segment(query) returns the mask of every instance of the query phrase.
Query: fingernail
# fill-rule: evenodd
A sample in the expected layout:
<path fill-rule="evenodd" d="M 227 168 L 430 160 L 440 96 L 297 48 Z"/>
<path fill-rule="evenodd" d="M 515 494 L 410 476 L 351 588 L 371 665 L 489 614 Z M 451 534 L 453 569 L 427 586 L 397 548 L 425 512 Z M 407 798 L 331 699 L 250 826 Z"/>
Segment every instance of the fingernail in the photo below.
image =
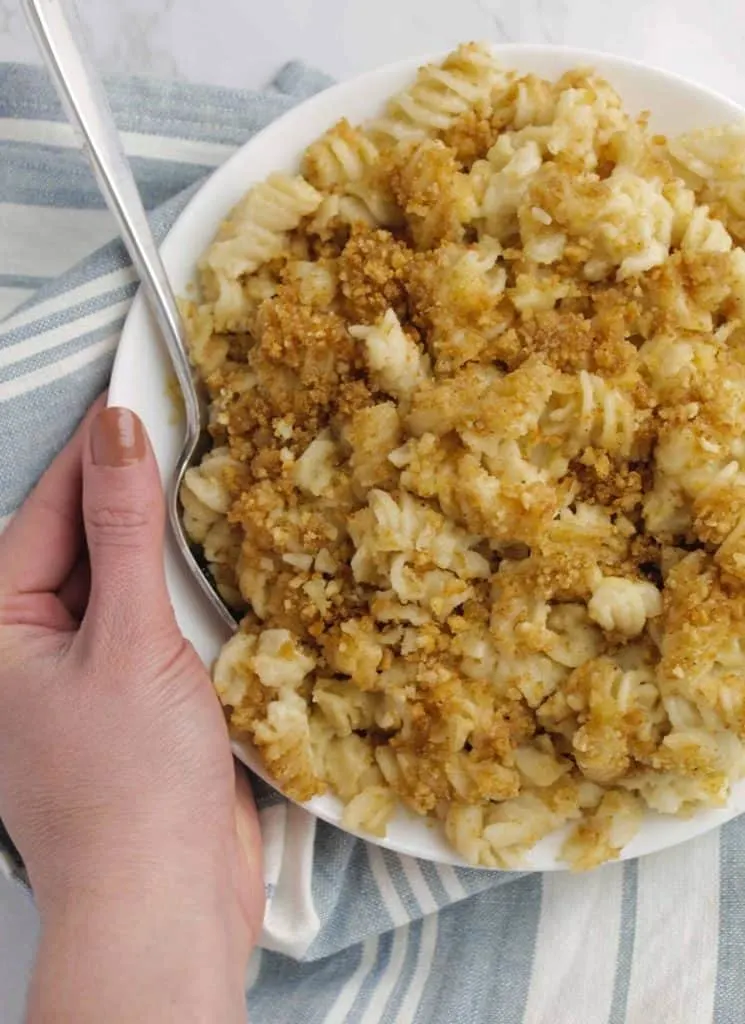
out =
<path fill-rule="evenodd" d="M 122 467 L 143 461 L 147 450 L 144 429 L 138 417 L 129 410 L 121 408 L 108 408 L 101 411 L 94 420 L 91 429 L 91 452 L 93 461 L 97 466 Z"/>

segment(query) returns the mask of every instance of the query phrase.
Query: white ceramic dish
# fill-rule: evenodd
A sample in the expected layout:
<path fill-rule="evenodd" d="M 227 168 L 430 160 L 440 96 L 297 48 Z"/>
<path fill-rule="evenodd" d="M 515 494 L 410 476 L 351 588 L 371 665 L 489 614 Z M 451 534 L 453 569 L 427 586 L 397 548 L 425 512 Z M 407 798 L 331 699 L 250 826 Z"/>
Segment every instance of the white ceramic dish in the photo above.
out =
<path fill-rule="evenodd" d="M 336 86 L 301 104 L 248 142 L 207 181 L 180 216 L 163 245 L 162 255 L 177 293 L 183 294 L 193 277 L 196 260 L 209 243 L 219 223 L 250 186 L 275 170 L 295 170 L 304 147 L 342 116 L 358 122 L 376 113 L 388 96 L 408 84 L 419 65 L 438 56 L 398 62 Z M 502 64 L 553 78 L 571 67 L 592 65 L 617 88 L 628 108 L 634 112 L 651 109 L 653 128 L 669 134 L 744 118 L 745 111 L 727 99 L 673 75 L 602 53 L 547 46 L 507 45 L 493 48 Z M 166 354 L 142 296 L 136 297 L 127 320 L 114 367 L 109 396 L 110 403 L 129 406 L 141 416 L 150 433 L 164 478 L 169 477 L 178 453 L 181 435 L 167 392 L 170 369 Z M 168 583 L 179 623 L 205 662 L 211 664 L 227 634 L 179 559 L 175 545 L 169 544 L 166 556 Z M 649 814 L 636 838 L 623 852 L 624 859 L 655 852 L 711 830 L 745 810 L 745 780 L 737 786 L 727 809 L 702 812 L 687 820 Z M 380 843 L 391 850 L 436 861 L 463 865 L 434 824 L 401 811 Z M 532 851 L 525 867 L 536 870 L 559 870 L 566 867 L 556 858 L 561 836 L 546 839 Z M 322 796 L 305 805 L 309 811 L 332 824 L 341 825 L 341 803 L 333 796 Z M 260 776 L 267 778 L 252 749 L 235 749 L 239 757 Z"/>

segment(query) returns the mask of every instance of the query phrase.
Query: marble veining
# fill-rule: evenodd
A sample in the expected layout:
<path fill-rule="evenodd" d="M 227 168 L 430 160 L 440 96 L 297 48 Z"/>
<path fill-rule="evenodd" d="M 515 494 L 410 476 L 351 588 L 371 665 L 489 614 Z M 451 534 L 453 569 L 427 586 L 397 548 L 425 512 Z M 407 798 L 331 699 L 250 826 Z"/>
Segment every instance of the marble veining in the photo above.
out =
<path fill-rule="evenodd" d="M 162 26 L 173 10 L 175 0 L 164 0 L 150 9 L 132 10 L 129 17 L 121 20 L 119 32 L 107 38 L 100 51 L 96 53 L 102 67 L 125 71 L 131 68 L 165 78 L 183 77 L 175 55 L 175 47 L 163 40 Z"/>
<path fill-rule="evenodd" d="M 2 47 L 5 40 L 12 40 L 22 33 L 25 27 L 22 24 L 22 15 L 17 4 L 16 0 L 0 0 L 0 47 Z"/>
<path fill-rule="evenodd" d="M 337 77 L 345 77 L 397 58 L 444 49 L 463 39 L 490 38 L 497 42 L 542 42 L 602 49 L 650 62 L 698 80 L 745 103 L 745 74 L 741 61 L 745 40 L 742 0 L 720 0 L 706 5 L 699 0 L 625 0 L 621 3 L 600 3 L 595 0 L 424 0 L 275 0 L 270 3 L 250 3 L 240 0 L 77 0 L 98 63 L 107 69 L 143 73 L 249 88 L 260 85 L 285 61 L 299 55 Z M 34 47 L 15 0 L 0 0 L 0 60 L 35 60 Z"/>

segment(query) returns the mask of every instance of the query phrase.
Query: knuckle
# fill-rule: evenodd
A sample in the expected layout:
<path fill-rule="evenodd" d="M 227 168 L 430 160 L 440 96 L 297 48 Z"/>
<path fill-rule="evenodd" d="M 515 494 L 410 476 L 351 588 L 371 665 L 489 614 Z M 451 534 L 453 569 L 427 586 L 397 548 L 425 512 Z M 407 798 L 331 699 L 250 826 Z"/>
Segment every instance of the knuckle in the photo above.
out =
<path fill-rule="evenodd" d="M 151 523 L 151 516 L 146 508 L 139 508 L 111 502 L 106 502 L 96 506 L 89 511 L 86 525 L 94 540 L 105 540 L 109 544 L 125 547 L 137 546 L 142 535 Z"/>

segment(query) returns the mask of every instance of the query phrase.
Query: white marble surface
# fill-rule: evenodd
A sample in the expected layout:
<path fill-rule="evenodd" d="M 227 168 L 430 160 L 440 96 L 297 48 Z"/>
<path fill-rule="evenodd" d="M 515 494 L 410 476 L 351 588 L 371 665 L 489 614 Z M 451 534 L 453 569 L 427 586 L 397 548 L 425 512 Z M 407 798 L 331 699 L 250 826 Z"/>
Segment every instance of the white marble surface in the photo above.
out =
<path fill-rule="evenodd" d="M 106 69 L 150 73 L 235 86 L 255 86 L 266 80 L 281 63 L 297 55 L 340 78 L 395 59 L 444 48 L 469 38 L 566 44 L 605 50 L 644 60 L 699 80 L 745 101 L 745 71 L 738 71 L 745 48 L 745 18 L 740 0 L 518 0 L 245 0 L 77 0 L 81 15 L 88 26 L 95 56 Z M 0 0 L 0 60 L 31 60 L 36 56 L 16 0 Z"/>
<path fill-rule="evenodd" d="M 564 44 L 601 49 L 646 61 L 697 80 L 745 104 L 745 19 L 741 0 L 527 0 L 271 0 L 267 3 L 239 0 L 78 0 L 97 63 L 107 70 L 144 73 L 231 86 L 260 86 L 285 61 L 299 56 L 336 77 L 346 77 L 400 57 L 436 51 L 466 39 Z M 0 879 L 0 1024 L 16 1024 L 21 1018 L 25 986 L 36 937 L 37 922 L 27 897 Z M 17 0 L 0 0 L 0 61 L 31 61 L 37 58 Z"/>

